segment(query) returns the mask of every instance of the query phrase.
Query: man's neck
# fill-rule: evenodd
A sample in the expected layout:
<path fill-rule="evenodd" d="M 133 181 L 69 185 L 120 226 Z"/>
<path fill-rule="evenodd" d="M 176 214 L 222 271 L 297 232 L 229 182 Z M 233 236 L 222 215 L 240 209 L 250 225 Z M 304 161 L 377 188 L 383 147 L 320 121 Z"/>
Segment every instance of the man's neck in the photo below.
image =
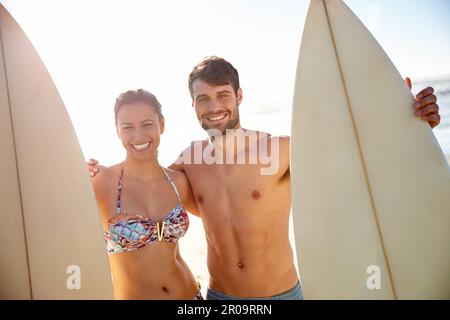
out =
<path fill-rule="evenodd" d="M 234 155 L 238 154 L 245 150 L 246 146 L 245 140 L 246 134 L 248 130 L 243 128 L 239 125 L 238 125 L 232 129 L 227 129 L 225 133 L 215 136 L 209 136 L 209 143 L 212 144 L 215 149 L 220 149 L 225 154 L 230 152 Z"/>

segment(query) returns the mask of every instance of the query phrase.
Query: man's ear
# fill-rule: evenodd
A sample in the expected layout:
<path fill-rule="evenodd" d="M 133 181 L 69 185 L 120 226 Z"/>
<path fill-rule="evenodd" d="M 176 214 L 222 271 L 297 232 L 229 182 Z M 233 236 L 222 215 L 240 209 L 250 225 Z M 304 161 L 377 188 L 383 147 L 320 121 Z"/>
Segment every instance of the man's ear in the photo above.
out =
<path fill-rule="evenodd" d="M 241 104 L 243 97 L 242 89 L 240 87 L 237 92 L 237 102 L 238 106 Z"/>
<path fill-rule="evenodd" d="M 165 120 L 163 116 L 161 119 L 160 117 L 160 134 L 164 133 L 165 125 Z"/>

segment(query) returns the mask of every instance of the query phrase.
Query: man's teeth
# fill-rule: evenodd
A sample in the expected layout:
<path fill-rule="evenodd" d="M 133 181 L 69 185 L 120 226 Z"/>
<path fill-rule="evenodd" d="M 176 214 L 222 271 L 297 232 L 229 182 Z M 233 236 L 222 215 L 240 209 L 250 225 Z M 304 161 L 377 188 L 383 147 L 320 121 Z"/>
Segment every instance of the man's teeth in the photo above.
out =
<path fill-rule="evenodd" d="M 226 114 L 218 114 L 220 115 L 208 116 L 207 118 L 208 120 L 212 121 L 223 120 L 221 119 L 225 118 Z"/>
<path fill-rule="evenodd" d="M 134 148 L 138 150 L 142 150 L 147 148 L 149 146 L 149 142 L 146 142 L 148 143 L 137 145 L 138 144 L 133 145 Z"/>

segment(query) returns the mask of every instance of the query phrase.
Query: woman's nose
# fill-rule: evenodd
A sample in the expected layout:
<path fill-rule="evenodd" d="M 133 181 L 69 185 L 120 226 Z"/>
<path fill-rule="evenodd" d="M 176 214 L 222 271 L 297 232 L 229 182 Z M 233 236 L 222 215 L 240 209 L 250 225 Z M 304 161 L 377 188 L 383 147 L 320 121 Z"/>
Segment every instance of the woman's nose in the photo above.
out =
<path fill-rule="evenodd" d="M 146 135 L 147 135 L 145 130 L 141 128 L 137 128 L 134 132 L 134 139 L 138 141 L 140 141 L 144 139 Z"/>

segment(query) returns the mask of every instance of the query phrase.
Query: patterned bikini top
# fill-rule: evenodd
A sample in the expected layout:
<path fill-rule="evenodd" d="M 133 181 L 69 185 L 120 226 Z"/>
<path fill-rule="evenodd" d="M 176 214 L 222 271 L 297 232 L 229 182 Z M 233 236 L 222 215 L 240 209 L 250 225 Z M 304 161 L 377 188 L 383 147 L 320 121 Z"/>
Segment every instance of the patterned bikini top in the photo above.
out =
<path fill-rule="evenodd" d="M 186 233 L 189 225 L 189 219 L 186 211 L 182 205 L 178 191 L 175 184 L 170 176 L 165 169 L 161 167 L 164 174 L 168 181 L 171 185 L 177 197 L 178 205 L 168 212 L 164 218 L 160 222 L 156 222 L 148 217 L 137 214 L 123 213 L 121 210 L 121 195 L 122 189 L 123 167 L 122 167 L 119 181 L 116 211 L 116 215 L 109 219 L 108 224 L 108 229 L 105 233 L 105 239 L 107 243 L 107 248 L 108 254 L 112 254 L 131 251 L 144 247 L 156 241 L 175 242 Z"/>

